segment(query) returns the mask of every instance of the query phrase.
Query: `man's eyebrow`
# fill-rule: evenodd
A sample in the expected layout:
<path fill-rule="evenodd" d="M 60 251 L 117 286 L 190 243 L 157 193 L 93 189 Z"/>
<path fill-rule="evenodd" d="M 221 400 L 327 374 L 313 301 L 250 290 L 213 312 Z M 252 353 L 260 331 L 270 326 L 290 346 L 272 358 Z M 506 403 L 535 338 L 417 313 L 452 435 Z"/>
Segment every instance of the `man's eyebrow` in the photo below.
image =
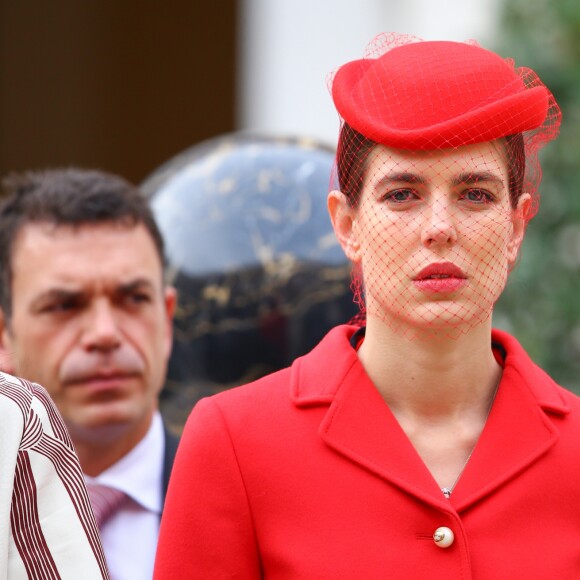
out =
<path fill-rule="evenodd" d="M 62 288 L 52 288 L 42 292 L 34 298 L 30 305 L 34 308 L 40 306 L 44 303 L 52 301 L 59 301 L 80 300 L 86 293 L 81 290 L 69 290 Z"/>
<path fill-rule="evenodd" d="M 53 287 L 42 292 L 34 298 L 32 305 L 35 306 L 44 302 L 54 300 L 62 301 L 63 300 L 79 300 L 88 295 L 86 289 L 74 290 L 70 290 L 65 288 Z M 141 289 L 155 289 L 155 284 L 146 278 L 139 278 L 122 284 L 118 285 L 116 291 L 122 294 L 129 293 Z"/>
<path fill-rule="evenodd" d="M 493 182 L 504 185 L 504 180 L 500 176 L 495 173 L 487 171 L 477 171 L 473 172 L 464 172 L 457 175 L 453 178 L 452 183 L 455 186 L 466 184 L 475 184 L 481 182 L 488 183 Z"/>
<path fill-rule="evenodd" d="M 118 285 L 118 291 L 121 293 L 129 293 L 133 291 L 146 288 L 153 290 L 155 286 L 152 281 L 146 278 L 139 278 L 123 284 Z"/>

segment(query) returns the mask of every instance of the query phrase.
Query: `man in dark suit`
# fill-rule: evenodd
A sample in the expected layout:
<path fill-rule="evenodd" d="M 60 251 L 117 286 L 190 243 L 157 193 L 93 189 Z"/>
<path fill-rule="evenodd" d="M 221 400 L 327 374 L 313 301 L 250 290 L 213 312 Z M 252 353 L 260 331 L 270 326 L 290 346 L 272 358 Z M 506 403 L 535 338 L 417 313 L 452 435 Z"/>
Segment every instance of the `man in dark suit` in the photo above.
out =
<path fill-rule="evenodd" d="M 172 320 L 176 302 L 176 291 L 164 283 L 163 241 L 145 198 L 137 188 L 119 177 L 98 171 L 64 169 L 10 175 L 3 180 L 3 197 L 0 202 L 0 345 L 5 359 L 3 368 L 46 387 L 65 419 L 84 472 L 112 576 L 117 579 L 151 579 L 160 516 L 177 440 L 166 431 L 158 409 L 158 397 L 163 385 L 172 344 Z"/>

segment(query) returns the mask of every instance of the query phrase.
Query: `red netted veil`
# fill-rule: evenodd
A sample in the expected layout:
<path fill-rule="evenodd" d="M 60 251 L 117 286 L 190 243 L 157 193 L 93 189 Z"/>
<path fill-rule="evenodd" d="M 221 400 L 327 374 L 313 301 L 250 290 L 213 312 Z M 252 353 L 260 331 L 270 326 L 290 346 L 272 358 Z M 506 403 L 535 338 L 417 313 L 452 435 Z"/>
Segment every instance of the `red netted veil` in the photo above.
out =
<path fill-rule="evenodd" d="M 340 133 L 330 190 L 339 191 L 345 203 L 334 202 L 333 222 L 340 241 L 354 265 L 353 286 L 363 312 L 407 329 L 414 326 L 467 329 L 489 317 L 517 258 L 526 225 L 537 211 L 541 176 L 538 151 L 557 135 L 562 114 L 552 95 L 532 69 L 520 67 L 473 42 L 426 41 L 407 35 L 383 34 L 371 41 L 362 59 L 348 62 L 329 75 L 329 88 L 340 119 Z"/>

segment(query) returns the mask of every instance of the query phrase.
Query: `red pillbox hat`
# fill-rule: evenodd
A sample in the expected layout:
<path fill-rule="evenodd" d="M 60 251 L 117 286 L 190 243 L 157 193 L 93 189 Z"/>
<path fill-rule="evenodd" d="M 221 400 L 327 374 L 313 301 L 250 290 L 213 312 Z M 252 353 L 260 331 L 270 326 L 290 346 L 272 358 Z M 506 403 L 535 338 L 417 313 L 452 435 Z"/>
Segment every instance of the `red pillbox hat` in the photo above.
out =
<path fill-rule="evenodd" d="M 515 68 L 513 62 L 477 45 L 450 41 L 413 41 L 392 48 L 375 58 L 365 58 L 346 63 L 337 70 L 332 80 L 331 91 L 336 108 L 344 121 L 361 134 L 378 143 L 401 149 L 424 150 L 454 147 L 487 141 L 539 128 L 543 124 L 554 101 L 552 95 L 532 70 L 523 68 Z"/>

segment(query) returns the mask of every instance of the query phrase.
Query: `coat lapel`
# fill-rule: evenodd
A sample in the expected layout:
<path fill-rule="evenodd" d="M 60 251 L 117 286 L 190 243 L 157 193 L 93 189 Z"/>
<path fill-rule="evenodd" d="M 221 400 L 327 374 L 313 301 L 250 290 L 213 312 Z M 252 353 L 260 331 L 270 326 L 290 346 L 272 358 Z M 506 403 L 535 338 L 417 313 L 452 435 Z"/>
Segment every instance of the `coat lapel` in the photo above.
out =
<path fill-rule="evenodd" d="M 503 345 L 507 353 L 502 380 L 489 418 L 472 456 L 454 490 L 451 503 L 444 499 L 434 479 L 365 372 L 349 342 L 355 327 L 336 327 L 311 354 L 295 362 L 292 377 L 292 400 L 301 407 L 330 405 L 320 428 L 320 435 L 327 445 L 347 459 L 424 501 L 442 508 L 463 510 L 508 482 L 541 458 L 557 441 L 559 433 L 545 413 L 565 414 L 569 411 L 552 379 L 531 361 L 517 341 L 505 333 L 494 331 L 493 339 Z"/>
<path fill-rule="evenodd" d="M 323 341 L 310 355 L 298 360 L 293 367 L 292 394 L 293 401 L 299 406 L 330 405 L 320 428 L 320 435 L 328 446 L 354 463 L 425 501 L 438 504 L 443 507 L 448 506 L 435 481 L 359 362 L 356 352 L 348 342 L 354 331 L 354 327 L 342 326 L 332 330 Z"/>
<path fill-rule="evenodd" d="M 531 361 L 517 341 L 505 333 L 494 331 L 494 338 L 500 340 L 507 352 L 504 369 L 497 396 L 490 415 L 472 456 L 454 491 L 453 502 L 457 510 L 462 510 L 504 485 L 510 480 L 532 465 L 552 448 L 559 438 L 559 433 L 546 412 L 561 415 L 567 414 L 569 410 L 552 379 Z"/>
<path fill-rule="evenodd" d="M 395 485 L 429 503 L 444 503 L 443 497 L 435 481 L 397 421 L 364 371 L 361 364 L 352 367 L 340 387 L 321 426 L 320 433 L 326 444 L 347 458 Z"/>

